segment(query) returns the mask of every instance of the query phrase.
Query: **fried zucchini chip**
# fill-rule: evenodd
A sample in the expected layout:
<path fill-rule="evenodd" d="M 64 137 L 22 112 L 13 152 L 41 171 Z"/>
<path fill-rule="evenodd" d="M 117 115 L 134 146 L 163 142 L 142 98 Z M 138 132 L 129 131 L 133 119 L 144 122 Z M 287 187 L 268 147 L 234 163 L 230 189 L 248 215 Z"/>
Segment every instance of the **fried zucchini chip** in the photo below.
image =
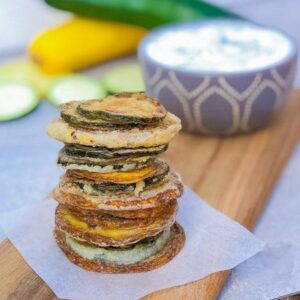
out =
<path fill-rule="evenodd" d="M 106 182 L 96 182 L 92 180 L 88 180 L 84 178 L 82 179 L 72 176 L 71 171 L 67 171 L 66 175 L 77 186 L 88 194 L 94 195 L 98 195 L 99 193 L 103 193 L 103 191 L 116 192 L 133 192 L 137 195 L 143 191 L 150 188 L 155 185 L 159 184 L 169 172 L 169 166 L 165 163 L 164 166 L 158 170 L 153 176 L 150 176 L 143 180 L 133 183 L 126 184 L 122 183 Z"/>
<path fill-rule="evenodd" d="M 57 207 L 55 217 L 56 226 L 62 231 L 74 238 L 104 247 L 111 246 L 122 246 L 138 242 L 139 240 L 156 235 L 160 232 L 171 226 L 175 222 L 175 218 L 177 211 L 177 207 L 175 206 L 164 215 L 146 219 L 126 219 L 98 213 L 99 214 L 83 214 L 78 211 L 71 210 L 67 205 L 59 204 Z"/>
<path fill-rule="evenodd" d="M 108 160 L 119 159 L 123 159 L 143 157 L 153 157 L 158 155 L 166 151 L 168 147 L 167 144 L 151 147 L 146 148 L 142 147 L 136 148 L 120 148 L 112 149 L 105 147 L 95 147 L 87 146 L 76 144 L 67 144 L 63 149 L 63 151 L 66 155 L 75 157 L 91 159 L 102 159 L 103 161 Z"/>
<path fill-rule="evenodd" d="M 183 186 L 178 174 L 173 173 L 169 173 L 160 183 L 148 190 L 145 190 L 137 195 L 134 192 L 122 193 L 109 192 L 105 191 L 98 195 L 89 195 L 82 190 L 66 177 L 62 177 L 58 187 L 54 189 L 53 194 L 54 199 L 61 203 L 76 206 L 83 209 L 106 210 L 117 211 L 126 210 L 136 210 L 157 207 L 181 196 L 183 191 Z"/>
<path fill-rule="evenodd" d="M 76 157 L 70 156 L 65 153 L 64 149 L 61 149 L 58 156 L 57 163 L 60 166 L 66 169 L 83 170 L 91 172 L 106 173 L 118 171 L 126 171 L 138 169 L 143 167 L 150 163 L 150 161 L 154 159 L 151 157 L 141 157 L 126 159 L 117 158 L 109 159 L 88 158 L 82 157 Z"/>
<path fill-rule="evenodd" d="M 74 214 L 86 215 L 87 217 L 96 216 L 96 218 L 99 214 L 126 219 L 148 219 L 156 218 L 163 215 L 169 215 L 170 211 L 174 211 L 178 205 L 177 203 L 177 199 L 172 199 L 165 203 L 158 206 L 143 209 L 125 210 L 103 210 L 85 209 L 72 205 L 67 205 L 69 209 Z"/>
<path fill-rule="evenodd" d="M 92 100 L 80 103 L 77 107 L 77 111 L 83 116 L 94 121 L 95 120 L 104 120 L 113 124 L 133 124 L 150 125 L 159 123 L 166 117 L 167 112 L 163 106 L 155 99 L 149 97 L 142 93 L 137 93 L 123 92 L 101 99 Z"/>
<path fill-rule="evenodd" d="M 82 243 L 82 242 L 72 238 L 57 228 L 54 231 L 54 236 L 58 245 L 70 261 L 83 268 L 90 271 L 105 273 L 122 273 L 145 272 L 155 269 L 167 263 L 178 254 L 184 245 L 185 241 L 185 235 L 181 226 L 176 222 L 170 229 L 160 234 L 154 239 L 142 241 L 127 248 L 106 248 L 96 247 L 87 243 Z"/>
<path fill-rule="evenodd" d="M 135 148 L 144 147 L 144 148 L 162 145 L 163 144 L 168 144 L 172 138 L 176 135 L 181 128 L 181 123 L 180 119 L 171 113 L 167 113 L 166 117 L 160 123 L 155 126 L 140 128 L 135 127 L 131 129 L 124 129 L 104 130 L 100 129 L 96 130 L 91 130 L 82 128 L 78 128 L 69 124 L 61 119 L 55 119 L 48 125 L 47 132 L 49 136 L 66 144 L 79 144 L 89 146 L 102 146 L 110 148 Z"/>
<path fill-rule="evenodd" d="M 146 166 L 142 168 L 137 169 L 128 171 L 112 172 L 104 173 L 94 172 L 90 172 L 83 170 L 67 170 L 67 175 L 72 178 L 83 179 L 94 181 L 99 183 L 107 182 L 123 184 L 127 184 L 136 183 L 143 180 L 147 178 L 152 178 L 152 180 L 160 176 L 165 176 L 169 171 L 169 167 L 167 163 L 159 159 L 157 159 L 152 161 Z"/>
<path fill-rule="evenodd" d="M 132 128 L 132 126 L 124 124 L 113 124 L 110 122 L 101 119 L 93 120 L 87 118 L 77 112 L 77 106 L 82 102 L 78 101 L 71 101 L 60 105 L 60 110 L 61 118 L 66 122 L 72 126 L 89 129 L 90 130 L 97 130 L 100 128 L 104 130 L 125 129 Z"/>

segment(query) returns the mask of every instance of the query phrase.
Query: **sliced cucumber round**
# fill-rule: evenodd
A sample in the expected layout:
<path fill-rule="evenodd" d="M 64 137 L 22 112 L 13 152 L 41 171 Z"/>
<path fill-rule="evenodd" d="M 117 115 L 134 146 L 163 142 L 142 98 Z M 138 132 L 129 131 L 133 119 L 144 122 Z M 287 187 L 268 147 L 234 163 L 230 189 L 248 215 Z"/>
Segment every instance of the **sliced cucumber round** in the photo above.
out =
<path fill-rule="evenodd" d="M 104 87 L 96 80 L 92 78 L 82 75 L 69 75 L 71 76 L 66 76 L 59 79 L 54 82 L 49 92 L 48 97 L 49 101 L 54 105 L 58 105 L 74 100 L 79 100 L 84 101 L 90 99 L 100 98 L 105 97 L 107 93 Z"/>
<path fill-rule="evenodd" d="M 156 100 L 149 97 L 142 93 L 135 93 L 123 92 L 102 99 L 86 101 L 78 105 L 77 110 L 83 116 L 90 119 L 101 119 L 109 122 L 121 124 L 144 124 L 144 125 L 157 123 L 163 120 L 167 113 L 164 107 Z"/>
<path fill-rule="evenodd" d="M 21 82 L 7 81 L 0 81 L 0 121 L 6 121 L 15 119 L 25 115 L 33 110 L 38 105 L 39 101 L 38 92 L 30 85 L 26 83 Z"/>
<path fill-rule="evenodd" d="M 101 81 L 107 90 L 112 93 L 127 92 L 139 92 L 145 90 L 141 67 L 136 63 L 132 63 L 130 64 L 126 64 L 113 68 L 106 73 Z"/>

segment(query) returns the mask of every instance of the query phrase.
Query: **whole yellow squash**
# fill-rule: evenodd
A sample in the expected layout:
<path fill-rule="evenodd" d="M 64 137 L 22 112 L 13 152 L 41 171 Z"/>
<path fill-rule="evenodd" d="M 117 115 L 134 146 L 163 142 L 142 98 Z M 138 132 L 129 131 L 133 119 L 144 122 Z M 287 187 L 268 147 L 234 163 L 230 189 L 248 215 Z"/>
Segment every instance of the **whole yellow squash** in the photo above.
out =
<path fill-rule="evenodd" d="M 134 52 L 139 42 L 146 33 L 145 28 L 127 24 L 107 21 L 79 18 L 77 17 L 56 27 L 41 33 L 34 39 L 29 47 L 28 52 L 32 59 L 40 66 L 41 70 L 49 74 L 53 74 L 66 73 L 80 69 L 120 56 Z"/>

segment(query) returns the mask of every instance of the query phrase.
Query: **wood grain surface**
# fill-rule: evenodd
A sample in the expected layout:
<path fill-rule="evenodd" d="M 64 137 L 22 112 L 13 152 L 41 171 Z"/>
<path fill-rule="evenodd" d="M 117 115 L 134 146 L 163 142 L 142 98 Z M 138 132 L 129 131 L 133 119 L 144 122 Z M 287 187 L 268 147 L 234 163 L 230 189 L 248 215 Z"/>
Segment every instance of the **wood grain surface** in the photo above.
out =
<path fill-rule="evenodd" d="M 255 225 L 272 190 L 300 137 L 300 91 L 294 91 L 284 109 L 267 128 L 251 134 L 224 139 L 204 137 L 188 134 L 181 134 L 173 140 L 165 157 L 172 167 L 181 173 L 184 181 L 188 185 L 205 200 L 228 216 L 250 229 Z M 0 299 L 44 300 L 57 299 L 47 286 L 31 269 L 9 241 L 4 241 L 0 246 Z M 205 300 L 216 299 L 229 273 L 227 270 L 209 276 L 193 283 L 156 292 L 143 298 L 149 300 L 159 299 L 168 300 L 180 300 L 184 299 L 195 300 Z"/>

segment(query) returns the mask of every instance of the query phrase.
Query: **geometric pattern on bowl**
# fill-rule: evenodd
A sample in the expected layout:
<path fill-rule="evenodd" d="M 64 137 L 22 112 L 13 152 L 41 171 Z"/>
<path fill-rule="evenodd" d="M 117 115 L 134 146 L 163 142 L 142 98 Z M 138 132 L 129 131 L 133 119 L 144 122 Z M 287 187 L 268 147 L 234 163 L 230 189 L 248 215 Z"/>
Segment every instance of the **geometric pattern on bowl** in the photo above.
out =
<path fill-rule="evenodd" d="M 208 135 L 228 135 L 255 130 L 267 124 L 273 115 L 282 105 L 292 85 L 295 76 L 296 66 L 296 55 L 282 64 L 272 68 L 250 73 L 240 74 L 239 76 L 221 75 L 223 76 L 212 75 L 201 76 L 197 74 L 182 72 L 178 72 L 161 66 L 157 66 L 150 62 L 141 58 L 140 59 L 143 69 L 144 77 L 146 85 L 146 91 L 148 95 L 159 99 L 166 108 L 181 118 L 183 129 L 190 132 L 196 132 Z"/>

